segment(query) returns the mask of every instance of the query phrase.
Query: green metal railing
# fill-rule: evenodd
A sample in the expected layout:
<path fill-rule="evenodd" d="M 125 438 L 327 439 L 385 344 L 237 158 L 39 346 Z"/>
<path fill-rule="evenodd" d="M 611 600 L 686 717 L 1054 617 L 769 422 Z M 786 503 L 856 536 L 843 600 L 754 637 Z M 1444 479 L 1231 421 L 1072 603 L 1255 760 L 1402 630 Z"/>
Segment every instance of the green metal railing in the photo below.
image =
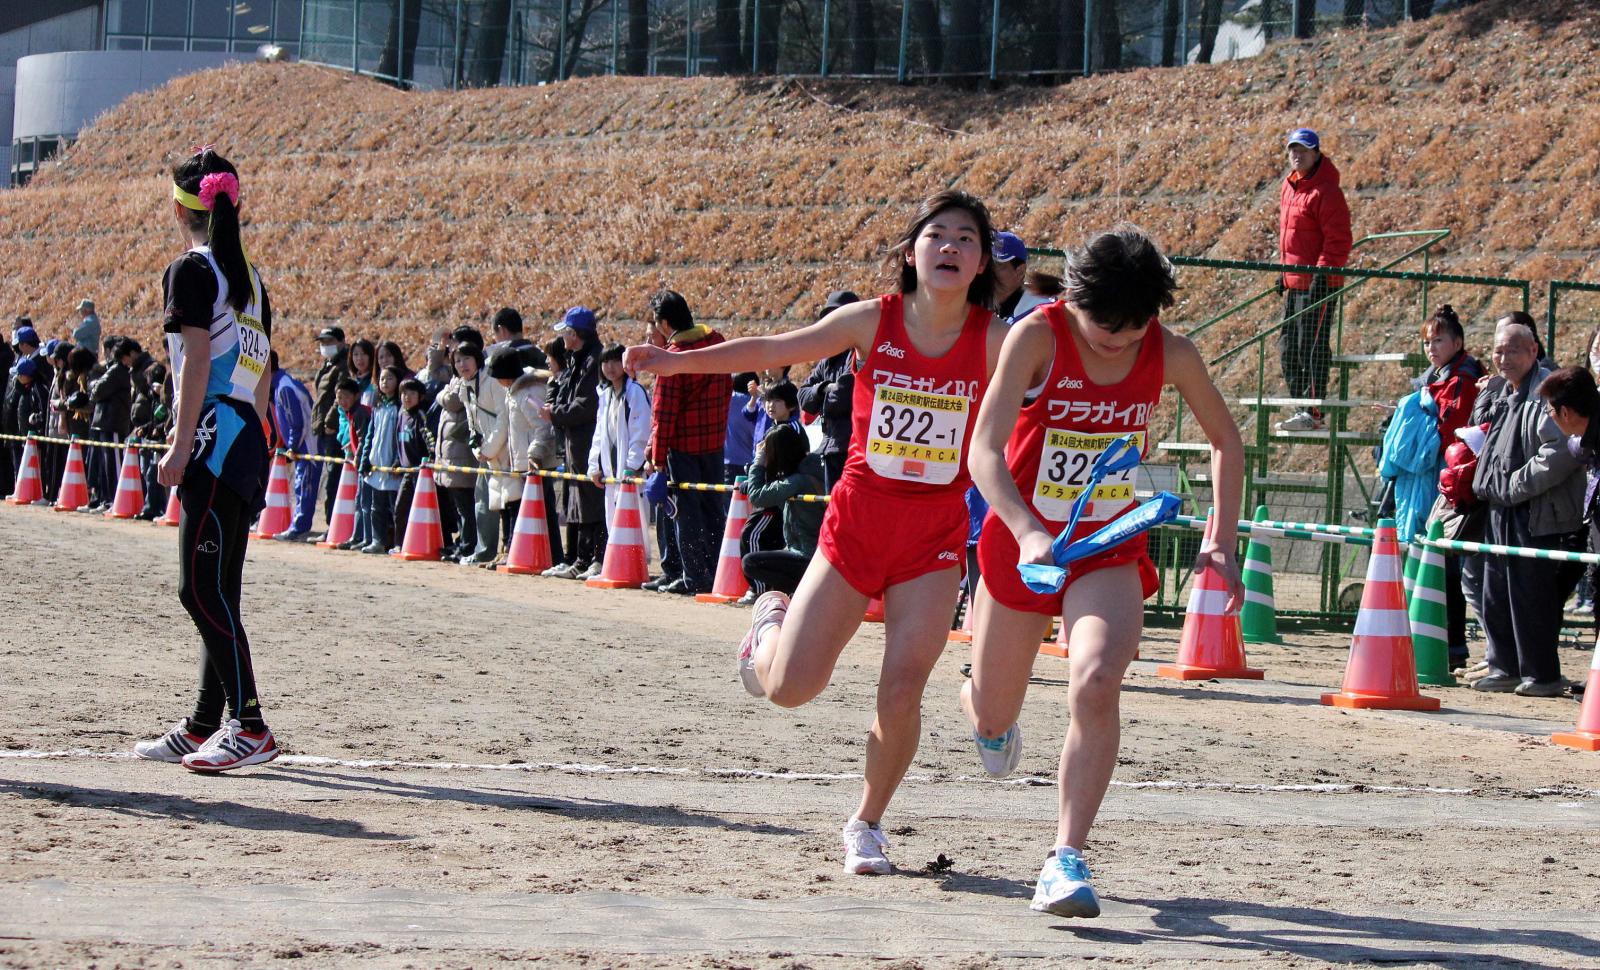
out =
<path fill-rule="evenodd" d="M 1553 280 L 1548 284 L 1547 293 L 1546 331 L 1545 343 L 1549 354 L 1555 356 L 1557 326 L 1559 317 L 1558 306 L 1562 292 L 1570 291 L 1600 293 L 1600 283 L 1559 280 Z M 1576 357 L 1576 363 L 1587 365 L 1589 348 L 1585 347 L 1580 349 Z"/>

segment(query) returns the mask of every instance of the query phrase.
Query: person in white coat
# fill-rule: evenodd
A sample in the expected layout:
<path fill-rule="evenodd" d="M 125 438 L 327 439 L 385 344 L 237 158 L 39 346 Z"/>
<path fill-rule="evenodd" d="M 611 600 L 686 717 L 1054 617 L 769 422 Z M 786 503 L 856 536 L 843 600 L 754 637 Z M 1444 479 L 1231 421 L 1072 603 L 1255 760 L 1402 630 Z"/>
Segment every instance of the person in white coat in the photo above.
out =
<path fill-rule="evenodd" d="M 509 376 L 512 367 L 502 364 L 497 370 L 495 362 L 501 360 L 497 350 L 491 354 L 490 376 L 506 390 L 506 403 L 495 426 L 483 443 L 481 453 L 487 461 L 509 461 L 511 471 L 517 474 L 507 479 L 508 487 L 500 513 L 500 527 L 509 548 L 521 503 L 523 478 L 529 471 L 553 468 L 558 462 L 555 429 L 540 413 L 548 398 L 550 373 L 546 370 L 523 367 L 519 358 L 517 374 Z"/>
<path fill-rule="evenodd" d="M 602 484 L 604 479 L 634 476 L 642 469 L 651 431 L 651 404 L 648 394 L 640 384 L 627 376 L 622 363 L 624 347 L 613 343 L 600 356 L 602 380 L 599 386 L 599 417 L 587 461 L 587 473 L 596 484 Z M 605 487 L 606 521 L 608 528 L 614 517 L 619 485 L 608 483 Z"/>

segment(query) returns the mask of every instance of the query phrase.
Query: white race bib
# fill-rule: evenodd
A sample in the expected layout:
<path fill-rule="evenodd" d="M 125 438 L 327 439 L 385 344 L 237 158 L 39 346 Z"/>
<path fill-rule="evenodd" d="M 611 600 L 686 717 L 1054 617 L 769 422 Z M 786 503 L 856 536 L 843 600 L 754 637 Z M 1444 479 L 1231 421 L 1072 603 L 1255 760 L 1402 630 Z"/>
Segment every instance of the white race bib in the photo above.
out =
<path fill-rule="evenodd" d="M 879 384 L 876 388 L 865 453 L 869 467 L 882 477 L 935 485 L 949 484 L 957 478 L 971 403 L 966 397 L 897 388 Z"/>
<path fill-rule="evenodd" d="M 1090 472 L 1098 456 L 1116 440 L 1127 437 L 1130 433 L 1088 434 L 1046 428 L 1033 495 L 1034 507 L 1042 518 L 1052 521 L 1070 520 L 1072 505 L 1090 480 Z M 1109 475 L 1095 488 L 1079 523 L 1110 521 L 1134 501 L 1136 466 L 1123 472 Z M 1135 440 L 1135 448 L 1142 454 L 1145 446 L 1146 431 L 1131 432 Z"/>
<path fill-rule="evenodd" d="M 258 320 L 240 312 L 236 317 L 238 358 L 231 379 L 234 386 L 255 389 L 269 361 L 270 347 L 269 339 Z"/>

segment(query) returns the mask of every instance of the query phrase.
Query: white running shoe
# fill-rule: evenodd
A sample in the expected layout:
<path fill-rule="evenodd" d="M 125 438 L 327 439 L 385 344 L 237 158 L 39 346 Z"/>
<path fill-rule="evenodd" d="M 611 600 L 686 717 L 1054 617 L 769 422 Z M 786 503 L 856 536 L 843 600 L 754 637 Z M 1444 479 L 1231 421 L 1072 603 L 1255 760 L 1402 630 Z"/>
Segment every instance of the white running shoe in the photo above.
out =
<path fill-rule="evenodd" d="M 1092 918 L 1100 915 L 1100 905 L 1090 882 L 1091 874 L 1081 856 L 1075 853 L 1057 854 L 1048 857 L 1040 874 L 1030 908 L 1034 911 L 1064 917 Z"/>
<path fill-rule="evenodd" d="M 893 867 L 883 851 L 890 846 L 881 830 L 858 819 L 851 819 L 842 830 L 842 838 L 846 848 L 844 867 L 845 873 L 857 875 L 880 875 L 891 874 Z"/>
<path fill-rule="evenodd" d="M 990 776 L 997 778 L 1004 778 L 1014 771 L 1020 760 L 1022 745 L 1020 725 L 1015 723 L 1002 737 L 991 739 L 982 737 L 977 731 L 972 732 L 983 767 Z"/>
<path fill-rule="evenodd" d="M 765 691 L 756 673 L 753 656 L 754 650 L 767 628 L 775 624 L 781 624 L 789 604 L 789 597 L 780 591 L 772 590 L 758 597 L 752 609 L 751 625 L 740 645 L 737 656 L 737 668 L 741 681 L 747 692 L 756 697 L 765 697 Z"/>
<path fill-rule="evenodd" d="M 237 719 L 229 719 L 222 728 L 205 741 L 198 751 L 184 756 L 182 760 L 184 767 L 199 773 L 216 773 L 269 762 L 277 758 L 280 753 L 270 729 L 259 732 L 245 732 Z"/>
<path fill-rule="evenodd" d="M 603 570 L 603 564 L 598 558 L 586 569 L 577 575 L 577 579 L 585 581 L 600 577 Z"/>
<path fill-rule="evenodd" d="M 138 758 L 174 764 L 181 763 L 184 756 L 194 753 L 205 744 L 207 739 L 188 730 L 189 723 L 188 718 L 183 718 L 171 727 L 167 733 L 158 739 L 138 742 L 134 745 L 134 752 Z"/>

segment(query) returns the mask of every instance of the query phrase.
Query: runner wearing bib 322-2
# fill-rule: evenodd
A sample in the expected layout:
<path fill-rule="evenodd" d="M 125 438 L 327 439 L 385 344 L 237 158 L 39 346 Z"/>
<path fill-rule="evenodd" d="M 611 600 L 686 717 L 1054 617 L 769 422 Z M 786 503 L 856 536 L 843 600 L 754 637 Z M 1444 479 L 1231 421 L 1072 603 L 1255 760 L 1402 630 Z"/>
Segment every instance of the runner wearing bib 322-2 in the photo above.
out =
<path fill-rule="evenodd" d="M 966 458 L 977 408 L 987 383 L 987 338 L 993 315 L 973 306 L 953 347 L 940 357 L 923 356 L 912 343 L 904 326 L 904 297 L 898 293 L 880 297 L 880 318 L 872 349 L 856 370 L 853 394 L 853 431 L 848 459 L 824 521 L 817 548 L 853 588 L 869 596 L 879 596 L 886 587 L 962 563 L 968 525 L 963 495 L 970 484 Z"/>

